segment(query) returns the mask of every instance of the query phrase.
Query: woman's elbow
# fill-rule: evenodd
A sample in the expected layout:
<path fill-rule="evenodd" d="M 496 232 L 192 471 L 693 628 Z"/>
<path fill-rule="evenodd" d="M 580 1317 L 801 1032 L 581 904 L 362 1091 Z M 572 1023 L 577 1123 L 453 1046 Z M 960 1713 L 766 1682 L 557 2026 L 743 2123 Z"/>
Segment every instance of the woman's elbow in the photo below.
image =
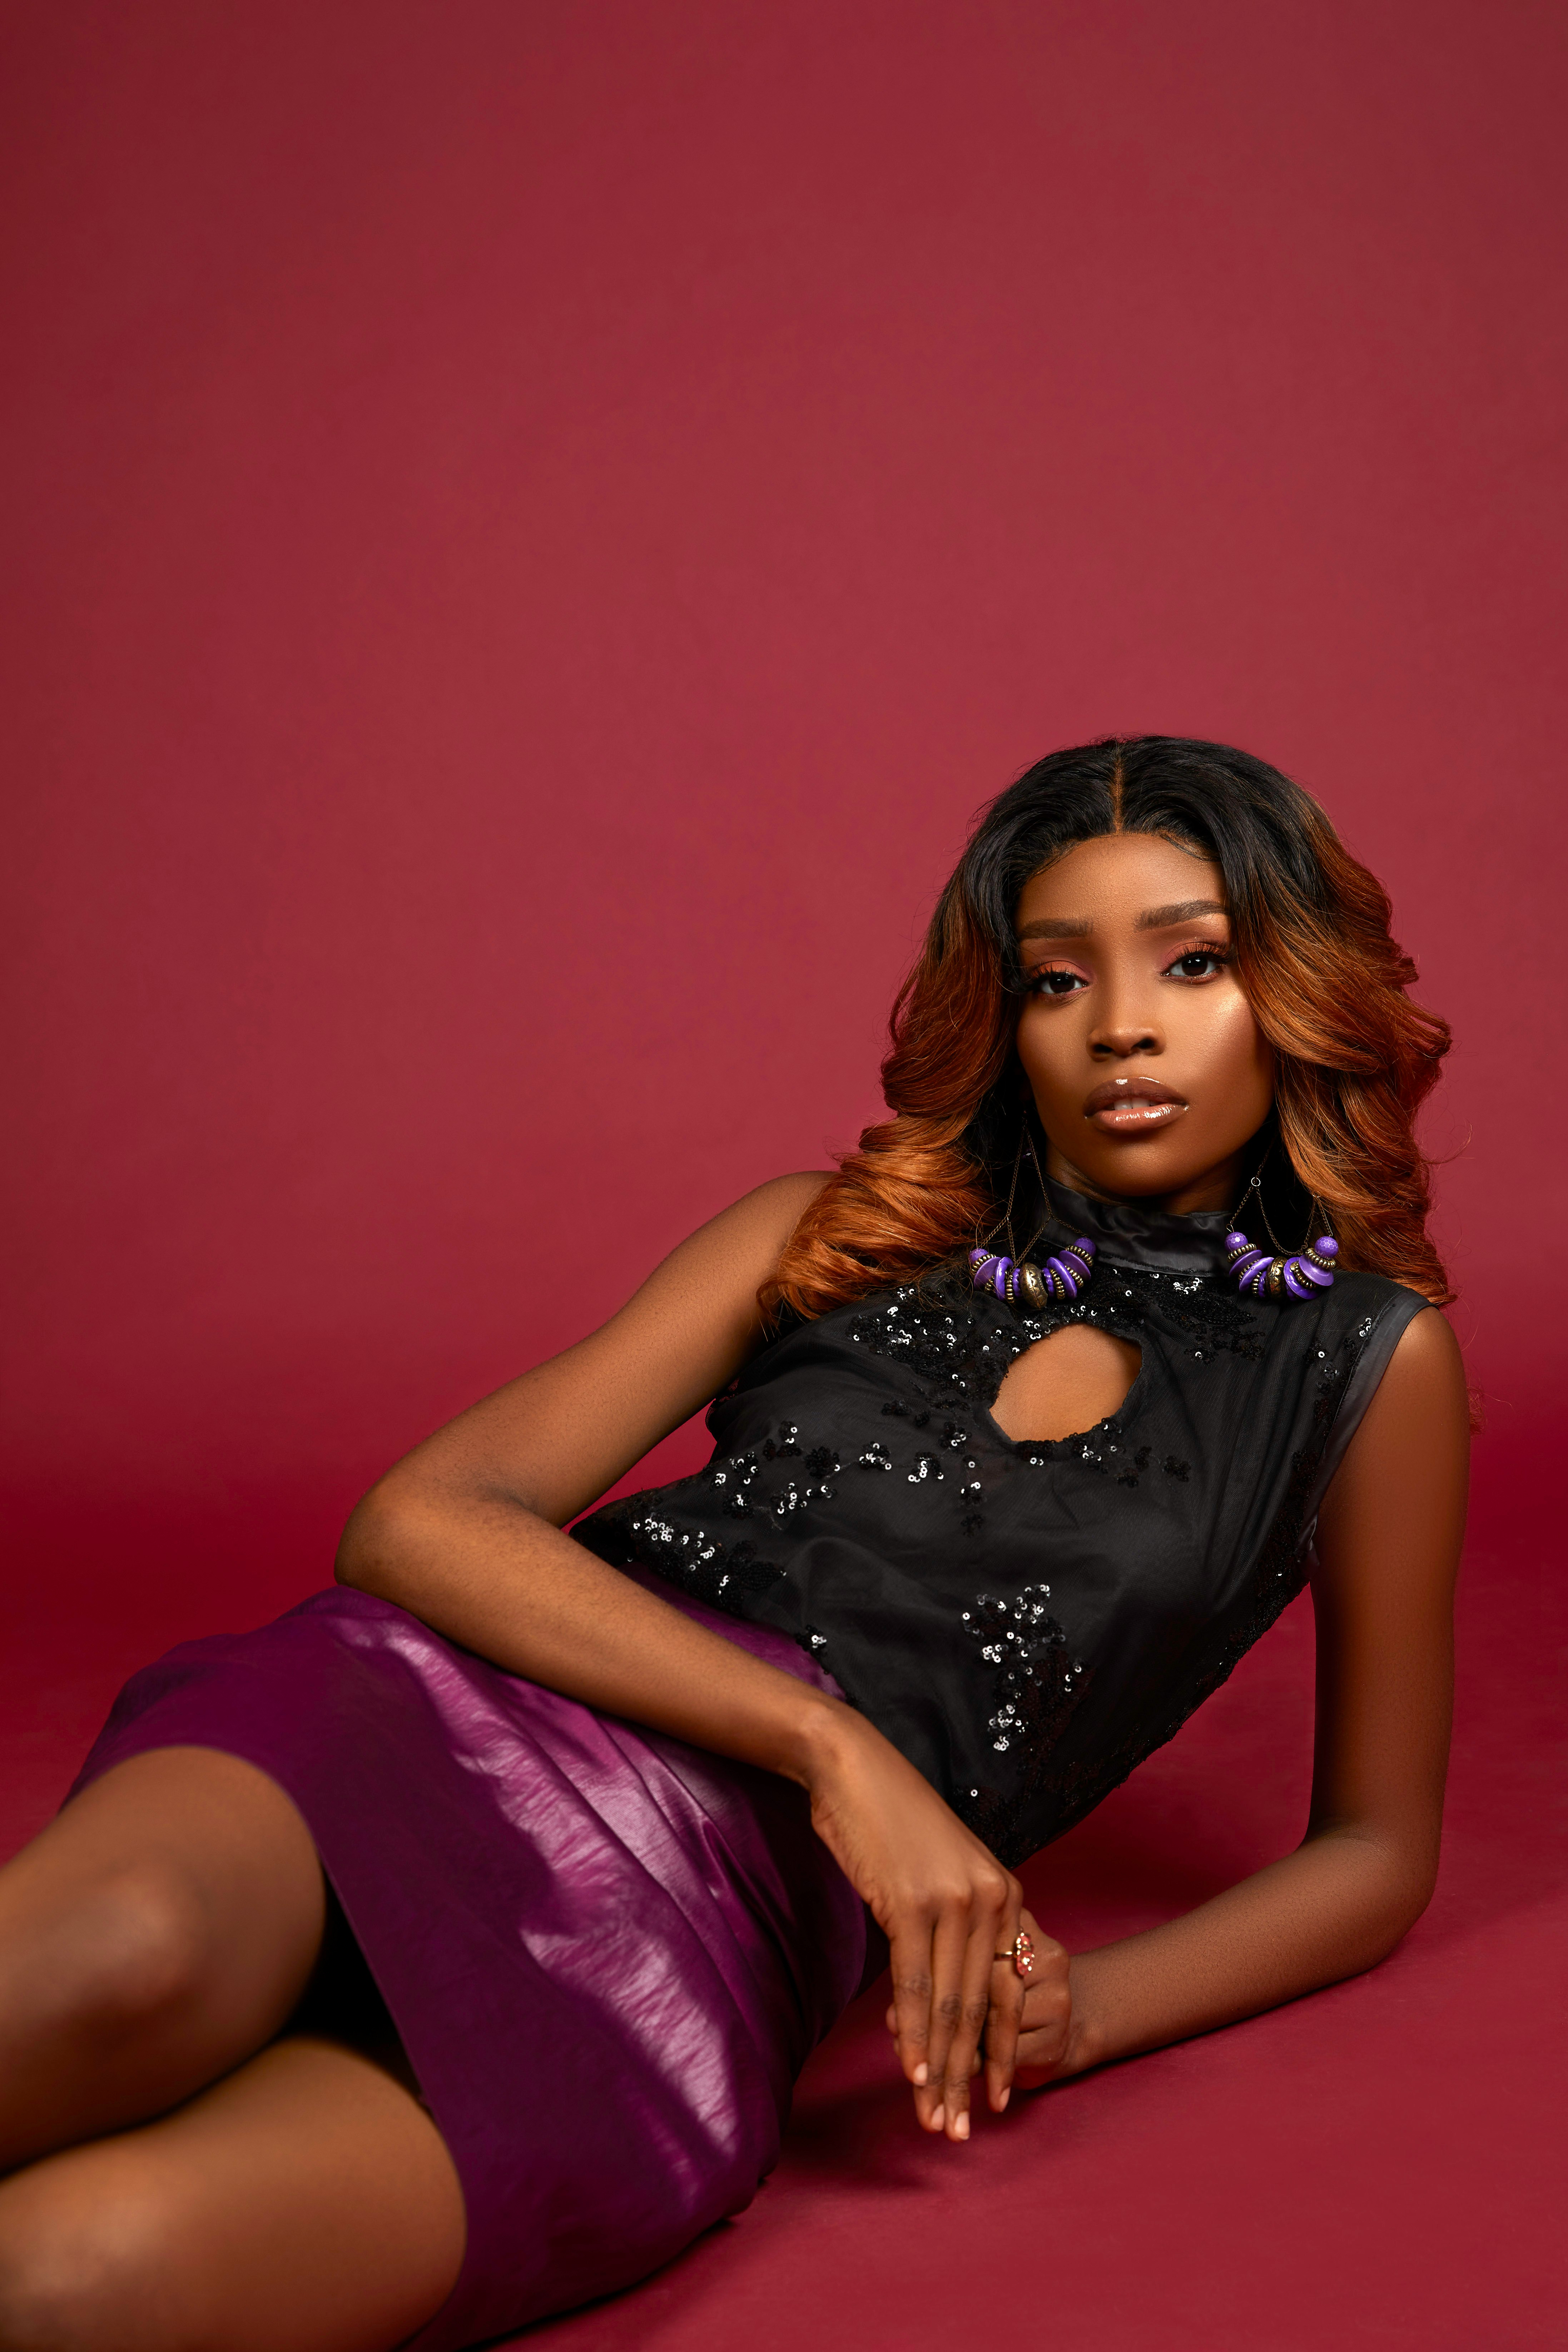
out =
<path fill-rule="evenodd" d="M 1367 1966 L 1377 1966 L 1391 1956 L 1416 1925 L 1429 1905 L 1436 1882 L 1410 1880 L 1393 1889 L 1370 1928 L 1371 1955 Z"/>
<path fill-rule="evenodd" d="M 400 1572 L 415 1553 L 416 1522 L 423 1514 L 417 1501 L 404 1491 L 395 1476 L 378 1481 L 355 1507 L 344 1527 L 333 1566 L 337 1583 L 391 1600 L 397 1598 Z"/>
<path fill-rule="evenodd" d="M 1357 1885 L 1351 1907 L 1359 1969 L 1376 1967 L 1395 1950 L 1426 1910 L 1436 1887 L 1438 1858 L 1436 1838 L 1352 1835 L 1343 1840 L 1343 1846 L 1357 1856 Z"/>

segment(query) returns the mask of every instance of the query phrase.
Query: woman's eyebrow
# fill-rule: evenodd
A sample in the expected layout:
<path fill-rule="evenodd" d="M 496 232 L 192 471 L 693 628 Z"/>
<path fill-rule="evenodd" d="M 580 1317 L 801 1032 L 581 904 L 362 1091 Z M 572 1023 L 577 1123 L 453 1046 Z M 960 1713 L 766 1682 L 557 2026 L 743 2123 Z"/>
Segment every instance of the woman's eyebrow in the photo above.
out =
<path fill-rule="evenodd" d="M 1071 938 L 1089 936 L 1093 927 L 1089 918 L 1060 918 L 1057 919 L 1039 919 L 1021 928 L 1016 934 L 1019 941 L 1037 937 Z"/>
<path fill-rule="evenodd" d="M 1135 927 L 1141 930 L 1168 928 L 1208 915 L 1227 915 L 1228 911 L 1223 902 L 1210 899 L 1195 899 L 1147 909 L 1135 918 Z M 1094 926 L 1090 918 L 1040 918 L 1020 928 L 1016 936 L 1020 942 L 1036 938 L 1076 938 L 1090 936 Z"/>
<path fill-rule="evenodd" d="M 1142 930 L 1167 928 L 1208 915 L 1226 915 L 1228 911 L 1223 902 L 1207 899 L 1194 899 L 1167 905 L 1145 910 L 1136 918 L 1135 928 Z"/>

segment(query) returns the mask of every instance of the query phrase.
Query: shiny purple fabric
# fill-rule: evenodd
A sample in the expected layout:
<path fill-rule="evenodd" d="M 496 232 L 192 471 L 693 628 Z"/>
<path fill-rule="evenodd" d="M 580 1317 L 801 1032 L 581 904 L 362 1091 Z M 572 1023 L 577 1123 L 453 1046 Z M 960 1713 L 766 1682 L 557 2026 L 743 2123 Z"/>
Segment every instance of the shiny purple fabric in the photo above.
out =
<path fill-rule="evenodd" d="M 862 1906 L 812 1831 L 805 1795 L 791 1784 L 595 1712 L 450 1645 L 399 1608 L 357 1592 L 334 1589 L 255 1633 L 184 1644 L 126 1685 L 77 1786 L 135 1753 L 173 1743 L 211 1746 L 250 1760 L 285 1788 L 309 1824 L 327 1874 L 382 1990 L 460 2176 L 468 2216 L 466 2260 L 454 2295 L 414 2342 L 419 2352 L 449 2352 L 632 2283 L 672 2257 L 710 2224 L 744 2206 L 775 2159 L 795 2074 L 858 1986 L 867 1949 Z M 832 1683 L 788 1638 L 678 1601 L 686 1612 L 787 1672 L 830 1689 Z"/>

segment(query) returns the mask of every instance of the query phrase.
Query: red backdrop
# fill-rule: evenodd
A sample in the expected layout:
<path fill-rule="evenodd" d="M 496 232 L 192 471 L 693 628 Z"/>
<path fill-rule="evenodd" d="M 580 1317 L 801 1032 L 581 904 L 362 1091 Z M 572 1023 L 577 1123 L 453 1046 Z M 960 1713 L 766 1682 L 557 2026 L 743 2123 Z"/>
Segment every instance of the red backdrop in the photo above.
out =
<path fill-rule="evenodd" d="M 122 1671 L 178 1634 L 258 1619 L 326 1580 L 342 1516 L 379 1467 L 457 1407 L 600 1318 L 679 1234 L 752 1182 L 848 1141 L 871 1111 L 885 1009 L 974 807 L 1046 748 L 1110 730 L 1176 730 L 1237 740 L 1298 775 L 1393 890 L 1400 931 L 1459 1039 L 1430 1132 L 1466 1345 L 1490 1402 L 1482 1488 L 1529 1499 L 1563 1371 L 1562 991 L 1564 16 L 1522 0 L 1058 5 L 566 0 L 14 1 L 5 13 L 7 896 L 8 1589 L 31 1632 L 15 1672 L 11 1833 L 43 1819 Z M 1523 1640 L 1537 1587 L 1514 1583 L 1508 1622 Z"/>

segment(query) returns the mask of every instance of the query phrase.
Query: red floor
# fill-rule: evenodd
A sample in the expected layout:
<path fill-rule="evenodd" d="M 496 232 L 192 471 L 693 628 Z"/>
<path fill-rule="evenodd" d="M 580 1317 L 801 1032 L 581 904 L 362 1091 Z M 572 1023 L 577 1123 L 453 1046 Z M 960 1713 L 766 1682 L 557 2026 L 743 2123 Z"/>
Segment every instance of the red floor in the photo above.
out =
<path fill-rule="evenodd" d="M 885 2054 L 878 1990 L 864 1997 L 807 2071 L 782 2163 L 750 2210 L 637 2293 L 534 2332 L 554 2352 L 893 2352 L 960 2344 L 1068 2346 L 1079 2352 L 1320 2352 L 1331 2347 L 1419 2347 L 1422 2352 L 1515 2352 L 1568 2346 L 1568 2234 L 1563 2227 L 1568 1907 L 1563 1886 L 1568 1607 L 1554 1524 L 1507 1500 L 1508 1480 L 1485 1452 L 1463 1598 L 1461 1700 L 1444 1870 L 1434 1906 L 1394 1958 L 1371 1976 L 1270 2016 L 1030 2100 L 962 2151 L 917 2138 Z M 1289 1843 L 1301 1820 L 1310 1727 L 1310 1617 L 1298 1606 L 1179 1740 L 1028 1874 L 1033 1907 L 1070 1943 L 1090 1941 L 1187 1906 Z M 56 1802 L 121 1675 L 153 1644 L 129 1592 L 112 1611 L 41 1632 L 12 1653 L 4 1745 L 6 1833 L 14 1845 Z M 158 1643 L 205 1627 L 190 1610 L 154 1633 Z"/>

